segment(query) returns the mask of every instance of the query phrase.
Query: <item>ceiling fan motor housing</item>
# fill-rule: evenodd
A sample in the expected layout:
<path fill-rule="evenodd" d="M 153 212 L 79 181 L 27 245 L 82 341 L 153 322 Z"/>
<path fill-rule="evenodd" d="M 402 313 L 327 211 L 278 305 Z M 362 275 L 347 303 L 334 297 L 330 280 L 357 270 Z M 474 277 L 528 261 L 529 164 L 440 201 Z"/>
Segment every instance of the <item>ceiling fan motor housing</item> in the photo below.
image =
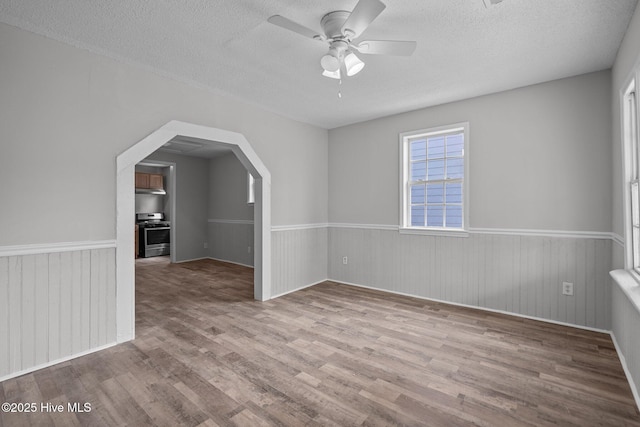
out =
<path fill-rule="evenodd" d="M 335 11 L 325 14 L 321 20 L 321 25 L 324 33 L 330 43 L 330 48 L 328 53 L 321 58 L 321 66 L 326 71 L 333 72 L 337 71 L 340 67 L 351 40 L 348 34 L 344 34 L 342 28 L 347 19 L 351 13 L 347 11 Z"/>
<path fill-rule="evenodd" d="M 342 28 L 348 17 L 350 16 L 351 12 L 345 11 L 334 11 L 326 14 L 321 20 L 321 24 L 323 31 L 327 38 L 335 40 L 340 39 L 346 38 L 346 35 L 342 33 Z"/>

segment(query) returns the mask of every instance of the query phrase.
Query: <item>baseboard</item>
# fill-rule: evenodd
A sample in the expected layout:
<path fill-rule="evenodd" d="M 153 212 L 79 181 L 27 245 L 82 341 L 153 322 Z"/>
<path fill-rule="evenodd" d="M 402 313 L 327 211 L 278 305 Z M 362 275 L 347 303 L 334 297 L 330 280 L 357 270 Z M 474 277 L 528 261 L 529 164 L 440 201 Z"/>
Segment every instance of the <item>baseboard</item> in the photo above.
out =
<path fill-rule="evenodd" d="M 173 262 L 176 264 L 177 264 L 189 262 L 198 261 L 208 259 L 210 259 L 210 257 L 198 257 L 198 258 L 182 260 Z"/>
<path fill-rule="evenodd" d="M 175 264 L 204 260 L 212 260 L 220 262 L 228 263 L 237 265 L 254 269 L 254 266 L 249 265 L 227 260 L 211 257 L 199 257 L 199 258 L 184 260 L 176 261 Z"/>
<path fill-rule="evenodd" d="M 7 380 L 24 375 L 29 373 L 61 363 L 94 353 L 115 346 L 118 342 L 112 342 L 112 343 L 97 347 L 75 354 L 42 364 L 9 374 L 0 378 L 0 383 Z"/>
<path fill-rule="evenodd" d="M 612 331 L 564 322 L 517 313 L 466 304 L 453 302 L 444 300 L 421 296 L 395 291 L 389 290 L 332 279 L 327 279 L 327 281 L 331 281 L 337 283 L 357 287 L 384 292 L 425 300 L 446 304 L 473 309 L 489 312 L 508 315 L 538 321 L 590 331 L 599 333 L 610 334 Z"/>
<path fill-rule="evenodd" d="M 221 262 L 233 264 L 254 269 L 254 266 L 237 262 L 233 261 L 227 260 L 211 257 L 207 257 L 204 259 L 208 259 Z"/>
<path fill-rule="evenodd" d="M 624 371 L 636 403 L 636 405 L 640 410 L 640 396 L 630 371 L 626 363 L 626 360 L 621 349 L 618 344 L 614 333 L 610 331 L 610 335 L 615 347 L 618 356 Z"/>
<path fill-rule="evenodd" d="M 324 279 L 310 284 L 301 286 L 301 287 L 278 294 L 274 295 L 271 296 L 271 299 L 277 298 L 295 292 L 314 286 L 329 280 L 330 279 Z"/>

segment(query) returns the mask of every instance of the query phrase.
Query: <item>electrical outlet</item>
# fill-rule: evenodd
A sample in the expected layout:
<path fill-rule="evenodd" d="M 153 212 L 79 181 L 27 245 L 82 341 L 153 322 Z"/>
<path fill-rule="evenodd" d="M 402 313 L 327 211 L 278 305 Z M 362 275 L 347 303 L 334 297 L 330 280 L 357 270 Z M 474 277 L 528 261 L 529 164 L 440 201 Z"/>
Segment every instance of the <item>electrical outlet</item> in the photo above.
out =
<path fill-rule="evenodd" d="M 346 265 L 348 264 L 348 257 L 346 256 L 345 255 L 342 259 L 343 264 Z"/>
<path fill-rule="evenodd" d="M 206 242 L 205 241 L 203 245 L 204 249 L 207 249 L 208 247 L 208 243 Z"/>
<path fill-rule="evenodd" d="M 565 295 L 569 296 L 573 296 L 574 293 L 573 288 L 573 283 L 565 282 L 563 282 L 562 285 L 562 294 Z"/>

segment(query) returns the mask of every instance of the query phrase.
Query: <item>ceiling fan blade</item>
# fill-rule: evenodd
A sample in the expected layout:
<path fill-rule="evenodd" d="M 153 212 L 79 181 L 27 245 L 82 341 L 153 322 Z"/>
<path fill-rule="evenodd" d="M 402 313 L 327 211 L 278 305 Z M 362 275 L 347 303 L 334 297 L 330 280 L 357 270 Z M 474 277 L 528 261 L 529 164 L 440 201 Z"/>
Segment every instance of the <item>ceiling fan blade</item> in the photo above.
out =
<path fill-rule="evenodd" d="M 386 7 L 380 0 L 360 0 L 355 7 L 343 25 L 342 29 L 343 33 L 346 31 L 350 31 L 354 33 L 354 37 L 359 36 L 369 25 Z"/>
<path fill-rule="evenodd" d="M 414 41 L 393 41 L 373 40 L 371 41 L 367 40 L 361 42 L 354 46 L 360 53 L 367 54 L 380 54 L 384 55 L 407 56 L 412 55 L 418 44 Z"/>
<path fill-rule="evenodd" d="M 297 33 L 303 36 L 314 39 L 320 40 L 324 40 L 325 38 L 322 34 L 302 25 L 290 20 L 289 19 L 279 15 L 275 15 L 268 18 L 268 22 L 275 25 L 280 27 Z"/>

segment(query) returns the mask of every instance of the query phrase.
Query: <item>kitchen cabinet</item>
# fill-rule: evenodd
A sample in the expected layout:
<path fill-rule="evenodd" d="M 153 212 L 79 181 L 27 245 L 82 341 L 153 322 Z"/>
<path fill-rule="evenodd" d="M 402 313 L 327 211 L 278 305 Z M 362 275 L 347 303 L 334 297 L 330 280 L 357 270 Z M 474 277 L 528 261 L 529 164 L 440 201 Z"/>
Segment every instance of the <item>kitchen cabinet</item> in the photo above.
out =
<path fill-rule="evenodd" d="M 135 243 L 135 258 L 138 258 L 139 256 L 139 225 L 137 224 L 135 224 L 134 233 L 135 233 L 134 237 Z"/>
<path fill-rule="evenodd" d="M 136 172 L 135 175 L 135 187 L 138 188 L 149 188 L 149 174 L 147 173 L 142 173 Z"/>
<path fill-rule="evenodd" d="M 150 174 L 149 177 L 149 188 L 154 189 L 163 189 L 163 176 L 159 174 Z"/>
<path fill-rule="evenodd" d="M 135 175 L 135 188 L 152 189 L 164 189 L 163 182 L 163 175 L 159 174 L 155 174 L 136 172 Z"/>

